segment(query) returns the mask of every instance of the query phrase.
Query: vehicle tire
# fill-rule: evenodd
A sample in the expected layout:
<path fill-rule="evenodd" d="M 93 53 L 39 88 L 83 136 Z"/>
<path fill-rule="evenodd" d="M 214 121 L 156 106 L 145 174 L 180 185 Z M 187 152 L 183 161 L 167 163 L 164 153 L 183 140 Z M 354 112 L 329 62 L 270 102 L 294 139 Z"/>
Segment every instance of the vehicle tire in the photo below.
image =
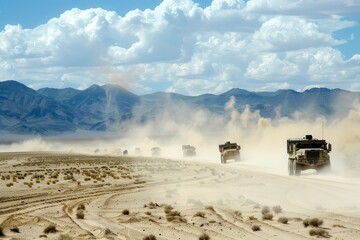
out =
<path fill-rule="evenodd" d="M 289 176 L 290 176 L 294 175 L 293 166 L 293 160 L 289 159 L 288 160 L 288 172 Z"/>
<path fill-rule="evenodd" d="M 301 175 L 301 165 L 296 163 L 296 160 L 294 160 L 293 163 L 293 171 L 295 176 L 297 176 Z"/>

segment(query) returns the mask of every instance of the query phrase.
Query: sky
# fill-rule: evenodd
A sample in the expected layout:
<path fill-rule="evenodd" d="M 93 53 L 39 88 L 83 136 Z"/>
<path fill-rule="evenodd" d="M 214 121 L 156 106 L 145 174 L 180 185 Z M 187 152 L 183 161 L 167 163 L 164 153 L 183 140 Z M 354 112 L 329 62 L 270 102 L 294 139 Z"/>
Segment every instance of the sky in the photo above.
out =
<path fill-rule="evenodd" d="M 356 0 L 198 0 L 134 0 L 128 1 L 104 0 L 0 0 L 0 81 L 15 80 L 35 89 L 46 87 L 59 88 L 73 87 L 79 89 L 84 89 L 94 84 L 118 84 L 138 94 L 143 94 L 161 91 L 173 92 L 189 95 L 198 95 L 206 93 L 221 93 L 234 88 L 240 88 L 252 91 L 275 91 L 279 89 L 291 89 L 302 91 L 314 87 L 339 88 L 360 92 L 360 1 Z"/>

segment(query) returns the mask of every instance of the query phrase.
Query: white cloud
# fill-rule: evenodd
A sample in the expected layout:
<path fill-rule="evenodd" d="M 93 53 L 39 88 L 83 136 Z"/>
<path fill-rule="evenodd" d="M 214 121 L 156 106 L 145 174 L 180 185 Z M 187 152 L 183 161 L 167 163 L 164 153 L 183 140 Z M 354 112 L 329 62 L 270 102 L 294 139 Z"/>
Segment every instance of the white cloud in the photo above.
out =
<path fill-rule="evenodd" d="M 35 86 L 70 86 L 81 88 L 97 83 L 115 82 L 136 91 L 145 92 L 157 91 L 156 85 L 166 86 L 166 90 L 195 95 L 207 92 L 221 92 L 233 87 L 239 87 L 252 90 L 259 89 L 294 88 L 301 89 L 309 85 L 349 88 L 360 80 L 359 57 L 355 55 L 347 61 L 333 46 L 345 43 L 345 40 L 334 38 L 334 32 L 356 24 L 343 18 L 343 14 L 359 12 L 359 5 L 352 1 L 321 0 L 316 2 L 308 0 L 292 2 L 281 0 L 249 0 L 214 0 L 205 10 L 190 0 L 166 0 L 154 9 L 129 11 L 125 16 L 120 16 L 115 12 L 102 9 L 71 9 L 41 25 L 32 29 L 24 29 L 19 25 L 8 25 L 0 33 L 0 78 L 5 79 L 16 79 Z"/>

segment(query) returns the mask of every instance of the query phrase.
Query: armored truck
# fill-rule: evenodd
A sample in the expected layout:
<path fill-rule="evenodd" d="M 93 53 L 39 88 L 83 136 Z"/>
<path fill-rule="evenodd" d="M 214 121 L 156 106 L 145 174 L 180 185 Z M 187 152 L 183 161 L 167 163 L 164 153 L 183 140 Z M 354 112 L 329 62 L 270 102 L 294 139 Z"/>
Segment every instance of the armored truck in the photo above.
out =
<path fill-rule="evenodd" d="M 224 164 L 230 159 L 234 159 L 235 161 L 239 161 L 240 159 L 240 151 L 241 147 L 236 143 L 232 143 L 229 141 L 224 144 L 219 145 L 219 149 L 221 156 L 221 163 Z"/>
<path fill-rule="evenodd" d="M 301 139 L 288 139 L 287 142 L 288 164 L 288 175 L 300 175 L 303 170 L 311 169 L 315 169 L 320 172 L 325 172 L 331 170 L 331 165 L 329 153 L 330 153 L 332 149 L 332 145 L 323 140 L 314 139 L 311 135 L 307 135 Z"/>
<path fill-rule="evenodd" d="M 196 155 L 196 148 L 194 146 L 188 145 L 182 145 L 183 157 L 195 157 Z"/>

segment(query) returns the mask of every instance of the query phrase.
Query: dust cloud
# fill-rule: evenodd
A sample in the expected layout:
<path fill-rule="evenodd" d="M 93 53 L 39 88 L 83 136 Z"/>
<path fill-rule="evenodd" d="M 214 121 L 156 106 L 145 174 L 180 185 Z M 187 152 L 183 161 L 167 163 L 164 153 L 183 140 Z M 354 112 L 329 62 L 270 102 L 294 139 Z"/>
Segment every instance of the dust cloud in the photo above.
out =
<path fill-rule="evenodd" d="M 128 150 L 129 155 L 135 155 L 135 149 L 140 147 L 142 156 L 151 156 L 151 147 L 161 147 L 163 157 L 177 159 L 182 158 L 182 145 L 187 144 L 195 146 L 197 154 L 196 160 L 220 163 L 220 154 L 217 146 L 227 141 L 236 142 L 241 146 L 241 165 L 255 166 L 261 169 L 281 174 L 287 174 L 286 138 L 301 138 L 310 133 L 316 138 L 324 138 L 333 145 L 333 151 L 331 157 L 334 173 L 343 175 L 350 174 L 359 175 L 360 169 L 358 149 L 360 145 L 360 104 L 357 100 L 352 104 L 352 108 L 345 118 L 337 119 L 327 119 L 320 117 L 310 120 L 296 112 L 292 118 L 281 117 L 279 113 L 275 119 L 263 118 L 258 111 L 251 111 L 249 106 L 244 106 L 241 112 L 236 109 L 236 101 L 233 96 L 224 106 L 225 114 L 219 115 L 199 107 L 187 105 L 181 102 L 167 104 L 161 112 L 157 113 L 153 119 L 141 124 L 136 121 L 128 121 L 116 124 L 110 133 L 99 133 L 79 132 L 75 134 L 43 138 L 39 137 L 8 145 L 0 145 L 0 151 L 51 151 L 74 152 L 92 154 L 122 155 L 124 149 Z"/>

